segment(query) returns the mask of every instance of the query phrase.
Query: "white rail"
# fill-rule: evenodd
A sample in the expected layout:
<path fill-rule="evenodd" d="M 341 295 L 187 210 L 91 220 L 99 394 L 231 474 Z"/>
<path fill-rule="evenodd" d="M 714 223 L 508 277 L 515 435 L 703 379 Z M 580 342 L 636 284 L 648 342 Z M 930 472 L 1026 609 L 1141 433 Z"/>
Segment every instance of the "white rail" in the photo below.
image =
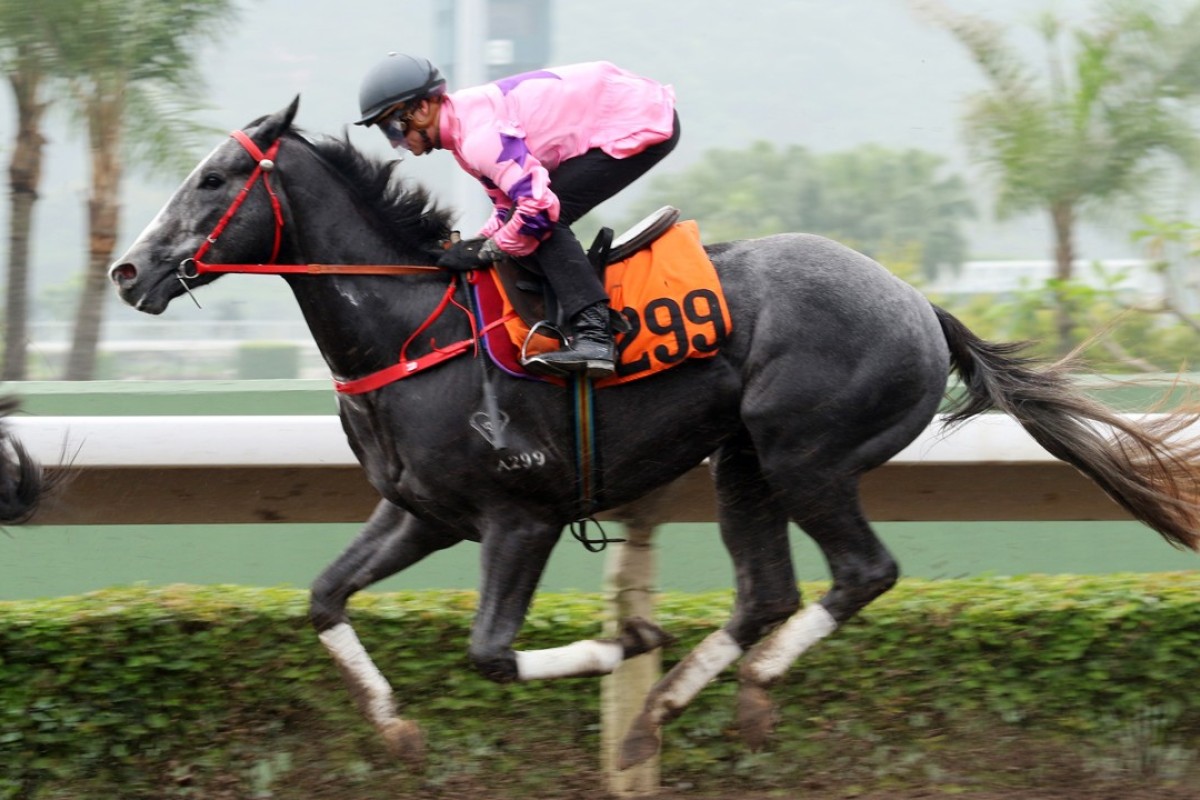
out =
<path fill-rule="evenodd" d="M 172 416 L 126 417 L 98 416 L 16 417 L 10 421 L 19 438 L 36 457 L 49 464 L 59 462 L 65 452 L 76 467 L 355 466 L 356 462 L 336 416 Z M 1054 461 L 1013 419 L 999 415 L 976 418 L 947 434 L 934 424 L 892 460 L 892 464 L 1049 463 Z"/>

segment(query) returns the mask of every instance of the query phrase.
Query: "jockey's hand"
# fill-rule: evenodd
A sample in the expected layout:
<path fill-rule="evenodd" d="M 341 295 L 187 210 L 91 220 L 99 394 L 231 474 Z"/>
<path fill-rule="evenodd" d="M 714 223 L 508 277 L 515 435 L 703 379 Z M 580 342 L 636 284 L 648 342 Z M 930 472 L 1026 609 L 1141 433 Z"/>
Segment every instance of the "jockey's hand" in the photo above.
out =
<path fill-rule="evenodd" d="M 484 242 L 479 251 L 478 259 L 486 263 L 490 263 L 502 260 L 506 255 L 495 242 L 494 239 L 488 238 Z"/>
<path fill-rule="evenodd" d="M 465 271 L 484 267 L 502 258 L 504 254 L 492 239 L 477 238 L 468 240 L 461 240 L 451 245 L 438 260 L 438 266 L 457 271 Z"/>

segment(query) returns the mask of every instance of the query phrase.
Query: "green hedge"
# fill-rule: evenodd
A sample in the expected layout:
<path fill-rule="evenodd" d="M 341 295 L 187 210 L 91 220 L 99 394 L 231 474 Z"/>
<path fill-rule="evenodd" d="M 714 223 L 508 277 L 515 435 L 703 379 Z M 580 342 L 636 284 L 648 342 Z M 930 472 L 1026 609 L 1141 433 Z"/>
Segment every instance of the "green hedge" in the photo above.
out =
<path fill-rule="evenodd" d="M 0 603 L 0 798 L 337 797 L 426 796 L 483 781 L 498 796 L 530 796 L 550 785 L 598 786 L 598 683 L 592 678 L 498 687 L 473 674 L 464 652 L 476 596 L 465 591 L 367 595 L 354 602 L 355 628 L 396 690 L 405 714 L 421 722 L 430 740 L 430 766 L 424 775 L 409 775 L 392 763 L 358 715 L 306 620 L 306 594 L 296 590 L 177 586 L 121 589 L 46 601 Z M 1010 774 L 1014 758 L 1034 770 L 1062 769 L 1066 752 L 1082 774 L 1183 782 L 1195 779 L 1194 749 L 1200 742 L 1200 696 L 1195 687 L 1200 647 L 1200 577 L 1190 574 L 905 582 L 804 657 L 775 691 L 782 720 L 765 753 L 749 754 L 731 729 L 735 682 L 727 675 L 667 730 L 662 773 L 667 784 L 713 787 L 879 786 L 934 782 L 951 788 L 1023 778 Z M 518 644 L 527 648 L 554 646 L 598 634 L 601 597 L 539 596 Z M 721 594 L 661 597 L 659 622 L 681 639 L 665 653 L 668 665 L 725 620 L 731 596 Z M 804 586 L 810 598 L 823 587 Z"/>

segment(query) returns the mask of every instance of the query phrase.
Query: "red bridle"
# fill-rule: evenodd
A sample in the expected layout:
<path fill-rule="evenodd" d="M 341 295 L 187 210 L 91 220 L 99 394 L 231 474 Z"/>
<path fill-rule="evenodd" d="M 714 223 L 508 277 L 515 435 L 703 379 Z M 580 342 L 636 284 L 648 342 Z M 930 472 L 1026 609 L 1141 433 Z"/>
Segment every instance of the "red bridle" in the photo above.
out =
<path fill-rule="evenodd" d="M 278 139 L 264 152 L 242 130 L 235 130 L 230 134 L 258 163 L 211 233 L 201 244 L 194 255 L 181 261 L 178 270 L 180 278 L 194 278 L 207 273 L 300 274 L 351 274 L 394 275 L 436 272 L 441 268 L 427 265 L 372 265 L 350 264 L 277 264 L 276 260 L 280 251 L 285 222 L 280 201 L 270 180 L 282 139 Z M 204 261 L 204 257 L 216 242 L 260 178 L 270 199 L 274 220 L 274 237 L 271 255 L 267 262 L 255 264 L 224 263 L 216 264 Z"/>
<path fill-rule="evenodd" d="M 440 267 L 427 265 L 293 264 L 275 264 L 281 247 L 284 222 L 281 203 L 269 180 L 282 139 L 278 139 L 264 152 L 241 130 L 229 134 L 258 162 L 255 168 L 211 233 L 201 244 L 194 256 L 184 259 L 177 268 L 180 281 L 208 273 L 305 274 L 395 275 L 445 272 Z M 472 312 L 454 300 L 456 281 L 452 278 L 440 302 L 428 318 L 403 344 L 396 364 L 357 379 L 347 380 L 334 379 L 335 388 L 339 393 L 358 394 L 368 392 L 417 373 L 472 350 L 478 353 L 478 337 L 516 316 L 514 311 L 502 316 L 480 329 Z M 203 261 L 204 256 L 216 242 L 260 178 L 269 196 L 273 212 L 275 228 L 271 258 L 264 264 L 215 264 Z M 470 322 L 472 337 L 440 348 L 431 340 L 432 351 L 414 359 L 407 355 L 408 347 L 452 304 L 463 310 Z M 188 273 L 189 261 L 195 272 Z M 467 280 L 474 280 L 475 273 Z"/>

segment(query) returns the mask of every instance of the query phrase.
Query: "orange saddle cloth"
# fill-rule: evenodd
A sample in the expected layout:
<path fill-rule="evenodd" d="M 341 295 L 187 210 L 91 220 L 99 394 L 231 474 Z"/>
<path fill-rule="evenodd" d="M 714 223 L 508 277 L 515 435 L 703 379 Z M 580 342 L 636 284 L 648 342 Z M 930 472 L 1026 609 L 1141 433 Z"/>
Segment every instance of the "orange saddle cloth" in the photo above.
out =
<path fill-rule="evenodd" d="M 732 325 L 717 274 L 701 243 L 697 224 L 691 220 L 677 223 L 649 247 L 620 262 L 607 266 L 605 277 L 612 308 L 623 314 L 632 330 L 616 336 L 617 365 L 615 375 L 596 381 L 597 388 L 624 383 L 653 375 L 692 358 L 707 358 L 716 354 L 732 332 Z M 530 328 L 514 311 L 493 269 L 479 275 L 475 285 L 484 325 L 498 318 L 507 318 L 505 323 L 489 330 L 484 337 L 485 347 L 499 367 L 514 375 L 547 379 L 531 374 L 519 364 L 522 344 L 528 355 L 557 349 L 562 345 L 556 337 L 536 333 L 529 338 Z"/>

